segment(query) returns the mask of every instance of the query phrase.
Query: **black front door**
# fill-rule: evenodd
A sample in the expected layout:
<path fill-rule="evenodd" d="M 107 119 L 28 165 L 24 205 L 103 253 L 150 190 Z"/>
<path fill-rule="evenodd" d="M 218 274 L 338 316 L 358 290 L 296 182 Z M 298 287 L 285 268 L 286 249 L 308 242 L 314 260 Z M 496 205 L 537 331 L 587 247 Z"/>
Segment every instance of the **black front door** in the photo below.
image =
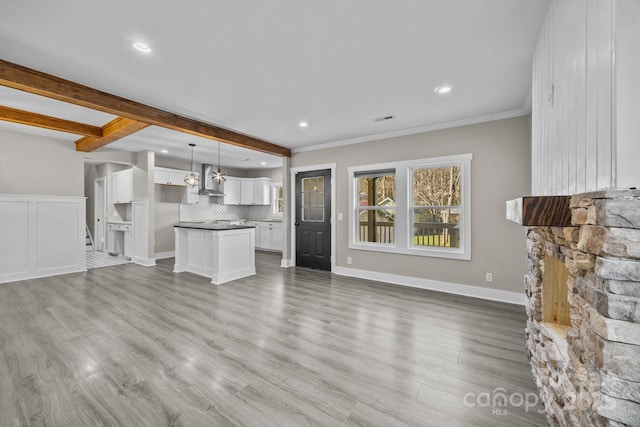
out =
<path fill-rule="evenodd" d="M 295 219 L 296 231 L 296 265 L 316 269 L 331 271 L 331 187 L 330 182 L 331 170 L 319 170 L 321 171 L 301 172 L 296 175 L 296 215 Z"/>

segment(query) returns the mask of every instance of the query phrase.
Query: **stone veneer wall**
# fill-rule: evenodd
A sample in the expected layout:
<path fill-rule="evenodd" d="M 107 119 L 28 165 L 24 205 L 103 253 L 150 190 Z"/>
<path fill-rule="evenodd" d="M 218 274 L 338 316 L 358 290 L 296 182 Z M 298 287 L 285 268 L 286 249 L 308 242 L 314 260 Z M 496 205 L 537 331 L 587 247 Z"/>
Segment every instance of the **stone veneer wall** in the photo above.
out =
<path fill-rule="evenodd" d="M 572 227 L 529 227 L 527 242 L 529 270 L 525 278 L 527 297 L 527 347 L 534 376 L 547 412 L 549 424 L 553 426 L 640 426 L 640 190 L 608 190 L 576 195 L 571 198 Z M 566 331 L 566 339 L 561 329 L 542 322 L 544 254 L 548 254 L 565 263 L 569 272 L 568 283 L 568 302 L 570 306 L 571 325 Z"/>

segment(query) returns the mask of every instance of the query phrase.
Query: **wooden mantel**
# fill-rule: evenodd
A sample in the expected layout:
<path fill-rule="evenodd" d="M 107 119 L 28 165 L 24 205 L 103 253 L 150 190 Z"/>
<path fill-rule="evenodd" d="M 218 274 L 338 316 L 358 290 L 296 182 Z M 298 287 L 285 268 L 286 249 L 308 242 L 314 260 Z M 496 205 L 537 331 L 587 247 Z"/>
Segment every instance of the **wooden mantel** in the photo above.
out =
<path fill-rule="evenodd" d="M 556 226 L 560 227 L 571 226 L 570 196 L 526 196 L 515 199 L 506 202 L 506 218 L 519 224 L 525 226 Z"/>

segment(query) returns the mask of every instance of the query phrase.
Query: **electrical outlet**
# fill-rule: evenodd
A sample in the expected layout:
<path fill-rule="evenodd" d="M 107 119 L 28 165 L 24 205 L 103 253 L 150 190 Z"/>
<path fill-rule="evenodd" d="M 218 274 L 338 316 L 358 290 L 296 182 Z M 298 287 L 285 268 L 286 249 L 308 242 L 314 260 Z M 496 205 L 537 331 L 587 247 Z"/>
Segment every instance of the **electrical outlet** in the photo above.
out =
<path fill-rule="evenodd" d="M 338 220 L 341 221 L 343 220 L 343 213 L 339 212 L 341 213 L 338 213 Z"/>
<path fill-rule="evenodd" d="M 493 277 L 492 273 L 487 272 L 486 275 L 486 282 L 491 282 L 493 281 Z"/>
<path fill-rule="evenodd" d="M 352 264 L 352 257 L 347 257 L 347 264 L 350 265 Z"/>
<path fill-rule="evenodd" d="M 118 216 L 118 212 L 114 211 L 112 214 L 113 217 L 117 217 Z"/>

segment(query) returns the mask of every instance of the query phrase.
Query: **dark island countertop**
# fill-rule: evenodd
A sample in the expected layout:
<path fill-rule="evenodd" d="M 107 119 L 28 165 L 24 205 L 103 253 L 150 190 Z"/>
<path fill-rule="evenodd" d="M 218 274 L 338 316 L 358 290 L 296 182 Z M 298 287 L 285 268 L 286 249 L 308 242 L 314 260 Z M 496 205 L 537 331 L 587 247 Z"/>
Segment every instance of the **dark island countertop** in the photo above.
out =
<path fill-rule="evenodd" d="M 181 222 L 174 225 L 174 227 L 183 228 L 187 228 L 218 231 L 240 229 L 255 228 L 255 226 L 253 225 L 237 224 L 239 225 L 225 224 L 208 223 L 190 222 Z"/>

